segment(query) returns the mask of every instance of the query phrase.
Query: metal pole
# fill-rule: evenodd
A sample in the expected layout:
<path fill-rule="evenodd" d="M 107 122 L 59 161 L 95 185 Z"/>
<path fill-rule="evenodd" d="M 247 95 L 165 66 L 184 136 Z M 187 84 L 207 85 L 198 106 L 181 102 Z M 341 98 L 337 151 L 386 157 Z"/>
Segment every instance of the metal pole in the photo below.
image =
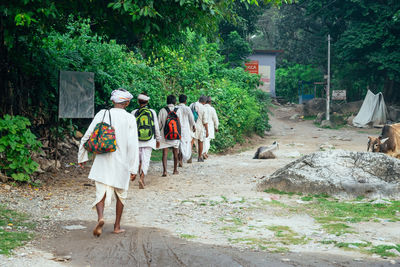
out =
<path fill-rule="evenodd" d="M 330 39 L 330 34 L 328 34 L 328 59 L 327 76 L 327 84 L 326 101 L 326 120 L 330 120 L 330 84 L 330 43 L 331 37 Z"/>

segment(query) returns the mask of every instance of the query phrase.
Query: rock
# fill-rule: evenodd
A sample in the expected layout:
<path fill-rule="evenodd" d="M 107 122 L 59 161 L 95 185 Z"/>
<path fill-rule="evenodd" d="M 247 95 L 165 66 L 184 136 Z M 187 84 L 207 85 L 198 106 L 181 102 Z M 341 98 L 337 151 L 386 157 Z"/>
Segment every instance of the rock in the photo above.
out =
<path fill-rule="evenodd" d="M 65 142 L 61 142 L 59 145 L 60 148 L 64 149 L 68 149 L 68 150 L 72 148 L 73 147 L 69 144 Z"/>
<path fill-rule="evenodd" d="M 388 119 L 394 122 L 399 122 L 400 120 L 400 107 L 393 106 L 389 106 L 387 107 L 388 113 Z"/>
<path fill-rule="evenodd" d="M 43 158 L 39 158 L 38 162 L 40 166 L 40 169 L 44 171 L 49 171 L 50 169 L 54 169 L 55 164 L 55 160 L 47 159 Z M 57 162 L 57 168 L 60 168 L 61 166 L 61 164 L 59 160 Z"/>
<path fill-rule="evenodd" d="M 348 197 L 353 198 L 359 196 L 374 198 L 400 198 L 400 161 L 384 154 L 367 152 L 354 152 L 339 150 L 333 150 L 324 152 L 316 152 L 305 156 L 289 164 L 273 173 L 271 176 L 265 178 L 257 185 L 257 189 L 261 191 L 272 188 L 288 192 L 298 192 L 314 194 L 319 193 L 326 193 L 330 195 Z"/>
<path fill-rule="evenodd" d="M 277 141 L 275 141 L 269 146 L 263 146 L 258 148 L 253 158 L 254 159 L 272 159 L 276 158 L 275 154 L 272 152 L 280 147 Z"/>
<path fill-rule="evenodd" d="M 80 139 L 84 136 L 83 135 L 80 131 L 75 131 L 75 135 L 74 133 L 75 138 Z"/>
<path fill-rule="evenodd" d="M 0 175 L 0 180 L 4 183 L 6 183 L 9 179 L 9 177 L 5 175 L 4 176 L 1 172 Z"/>
<path fill-rule="evenodd" d="M 350 102 L 344 103 L 339 103 L 333 102 L 331 105 L 331 110 L 332 112 L 336 112 L 342 114 L 349 114 L 353 113 L 354 114 L 358 114 L 359 111 L 363 102 L 363 100 L 361 100 L 359 101 Z"/>
<path fill-rule="evenodd" d="M 393 248 L 389 250 L 387 250 L 387 251 L 396 255 L 396 257 L 399 257 L 400 255 L 400 253 L 397 249 Z"/>
<path fill-rule="evenodd" d="M 326 116 L 325 114 L 327 113 L 323 112 L 319 112 L 321 113 L 318 113 L 316 119 L 315 118 L 314 122 L 320 124 L 325 117 Z"/>
<path fill-rule="evenodd" d="M 321 144 L 319 149 L 322 151 L 331 150 L 335 149 L 336 148 L 332 145 L 328 143 L 323 143 L 325 144 Z"/>
<path fill-rule="evenodd" d="M 300 114 L 296 114 L 298 113 L 295 114 L 290 117 L 290 120 L 299 120 L 300 116 Z"/>
<path fill-rule="evenodd" d="M 79 230 L 86 229 L 86 227 L 81 225 L 69 225 L 67 226 L 63 226 L 64 229 L 69 230 Z"/>
<path fill-rule="evenodd" d="M 356 116 L 352 115 L 348 117 L 346 121 L 347 121 L 347 124 L 352 126 L 353 124 L 353 120 L 355 117 Z"/>
<path fill-rule="evenodd" d="M 314 116 L 318 115 L 318 113 L 324 112 L 326 109 L 326 100 L 322 98 L 315 98 L 308 101 L 303 105 L 303 112 L 304 116 Z"/>
<path fill-rule="evenodd" d="M 11 186 L 9 185 L 5 185 L 4 188 L 6 190 L 11 190 Z"/>
<path fill-rule="evenodd" d="M 324 120 L 322 121 L 320 126 L 323 127 L 330 128 L 334 128 L 334 123 L 333 125 L 332 121 Z"/>

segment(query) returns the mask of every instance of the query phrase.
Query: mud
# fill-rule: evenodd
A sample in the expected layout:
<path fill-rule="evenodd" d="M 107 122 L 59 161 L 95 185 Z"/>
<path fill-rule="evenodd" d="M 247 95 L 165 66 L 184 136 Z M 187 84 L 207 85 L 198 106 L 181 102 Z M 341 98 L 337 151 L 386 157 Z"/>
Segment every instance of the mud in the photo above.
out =
<path fill-rule="evenodd" d="M 79 222 L 75 221 L 67 223 L 74 225 L 78 224 L 87 227 L 86 229 L 70 231 L 67 235 L 63 234 L 51 240 L 44 240 L 39 247 L 43 250 L 47 250 L 54 254 L 55 258 L 61 259 L 65 258 L 70 259 L 68 266 L 95 266 L 99 267 L 118 266 L 158 266 L 162 267 L 173 266 L 224 266 L 228 267 L 241 266 L 269 266 L 273 267 L 296 266 L 394 266 L 388 262 L 383 262 L 379 260 L 357 261 L 351 258 L 342 257 L 338 258 L 334 255 L 317 253 L 311 254 L 288 253 L 282 254 L 270 253 L 257 251 L 241 250 L 232 247 L 209 245 L 193 242 L 171 236 L 168 232 L 155 228 L 147 228 L 127 227 L 125 233 L 117 235 L 112 233 L 112 225 L 106 225 L 102 236 L 98 238 L 91 236 L 91 228 L 95 222 Z"/>

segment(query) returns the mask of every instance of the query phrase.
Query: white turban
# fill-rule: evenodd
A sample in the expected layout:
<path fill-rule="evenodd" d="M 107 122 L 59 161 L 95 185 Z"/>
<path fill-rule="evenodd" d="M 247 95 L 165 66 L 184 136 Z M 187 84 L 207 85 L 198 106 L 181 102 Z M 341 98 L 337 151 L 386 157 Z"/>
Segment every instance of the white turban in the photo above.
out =
<path fill-rule="evenodd" d="M 139 94 L 138 96 L 138 100 L 149 101 L 150 99 L 151 98 L 143 94 Z"/>
<path fill-rule="evenodd" d="M 114 90 L 111 94 L 110 100 L 114 102 L 115 103 L 120 103 L 124 102 L 129 101 L 133 98 L 132 94 L 127 91 L 128 90 L 122 89 L 116 89 L 118 90 Z"/>

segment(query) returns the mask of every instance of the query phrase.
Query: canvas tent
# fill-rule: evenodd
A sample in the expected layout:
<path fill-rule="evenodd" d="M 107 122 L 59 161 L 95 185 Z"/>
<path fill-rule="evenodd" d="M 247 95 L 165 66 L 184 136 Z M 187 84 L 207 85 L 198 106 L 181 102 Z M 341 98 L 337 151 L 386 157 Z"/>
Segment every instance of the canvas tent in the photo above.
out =
<path fill-rule="evenodd" d="M 367 94 L 359 111 L 357 115 L 353 120 L 353 125 L 357 127 L 366 127 L 371 124 L 374 126 L 378 125 L 382 125 L 386 123 L 387 111 L 382 92 L 375 94 L 368 90 Z"/>

